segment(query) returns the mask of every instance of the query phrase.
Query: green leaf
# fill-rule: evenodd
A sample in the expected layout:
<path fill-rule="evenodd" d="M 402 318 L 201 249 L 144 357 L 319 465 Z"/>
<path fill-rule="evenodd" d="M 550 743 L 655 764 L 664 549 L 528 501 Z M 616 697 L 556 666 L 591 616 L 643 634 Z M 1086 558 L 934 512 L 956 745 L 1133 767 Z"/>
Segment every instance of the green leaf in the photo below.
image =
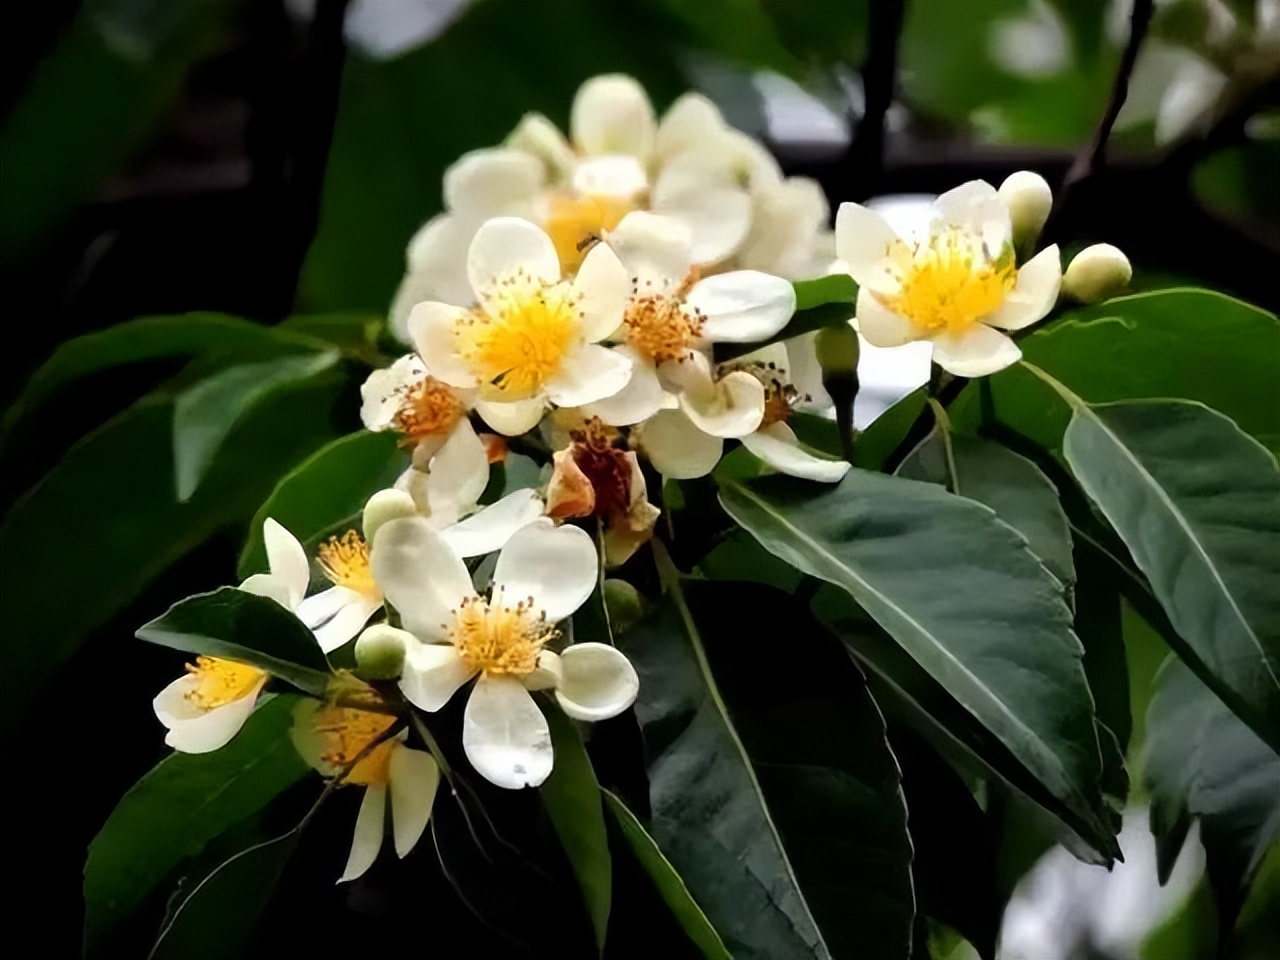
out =
<path fill-rule="evenodd" d="M 1158 871 L 1162 883 L 1168 878 L 1192 821 L 1199 819 L 1209 876 L 1218 900 L 1222 930 L 1230 932 L 1252 879 L 1280 835 L 1280 757 L 1253 733 L 1181 662 L 1170 656 L 1156 676 L 1154 696 L 1148 710 L 1144 778 L 1151 793 L 1151 828 L 1157 842 Z"/>
<path fill-rule="evenodd" d="M 926 405 L 926 389 L 922 387 L 911 392 L 882 413 L 857 435 L 854 445 L 853 462 L 856 467 L 871 470 L 882 470 L 892 453 L 903 439 Z"/>
<path fill-rule="evenodd" d="M 1032 772 L 1050 792 L 1092 827 L 1095 841 L 1107 835 L 1099 782 L 1101 763 L 1091 701 L 1081 660 L 1083 652 L 1057 582 L 1026 548 L 1024 539 L 984 506 L 925 484 L 855 469 L 837 486 L 816 490 L 813 485 L 775 477 L 722 487 L 721 500 L 729 515 L 773 553 L 804 572 L 842 588 Z"/>
<path fill-rule="evenodd" d="M 90 845 L 83 875 L 86 910 L 86 954 L 109 955 L 111 942 L 130 915 L 187 859 L 198 855 L 208 842 L 265 806 L 267 802 L 309 773 L 288 737 L 296 696 L 264 697 L 237 737 L 217 752 L 195 755 L 175 753 L 166 758 L 126 793 Z"/>
<path fill-rule="evenodd" d="M 718 360 L 726 360 L 752 352 L 767 344 L 778 342 L 849 321 L 854 316 L 857 291 L 857 285 L 848 274 L 832 274 L 820 278 L 793 282 L 797 299 L 797 310 L 786 326 L 771 338 L 757 343 L 719 345 L 715 353 Z"/>
<path fill-rule="evenodd" d="M 693 897 L 682 878 L 637 818 L 614 793 L 602 789 L 605 805 L 619 827 L 641 865 L 652 880 L 658 892 L 686 933 L 707 960 L 727 960 L 731 956 L 719 935 Z"/>
<path fill-rule="evenodd" d="M 183 391 L 175 398 L 173 432 L 176 489 L 179 501 L 187 502 L 195 492 L 236 422 L 253 408 L 285 387 L 309 380 L 334 366 L 340 355 L 335 351 L 233 366 L 215 373 Z"/>
<path fill-rule="evenodd" d="M 645 739 L 654 838 L 678 869 L 737 957 L 846 956 L 852 950 L 887 956 L 908 954 L 913 906 L 909 869 L 910 851 L 896 766 L 884 740 L 883 722 L 858 673 L 835 640 L 815 625 L 805 610 L 777 592 L 752 584 L 681 581 L 664 573 L 668 594 L 654 618 L 623 636 L 621 643 L 642 678 L 636 712 Z M 793 627 L 784 650 L 760 625 L 761 608 Z"/>
<path fill-rule="evenodd" d="M 274 518 L 304 543 L 360 512 L 372 493 L 391 486 L 408 464 L 408 457 L 398 448 L 398 439 L 394 433 L 361 431 L 335 440 L 323 447 L 281 479 L 254 517 L 238 565 L 240 577 L 265 570 L 267 561 L 262 532 L 264 520 Z"/>
<path fill-rule="evenodd" d="M 549 725 L 556 762 L 551 775 L 539 788 L 540 795 L 573 868 L 594 930 L 596 946 L 603 954 L 612 898 L 612 870 L 599 785 L 578 731 L 573 722 L 556 707 L 543 708 Z"/>
<path fill-rule="evenodd" d="M 274 600 L 231 587 L 222 587 L 214 591 L 193 596 L 176 603 L 164 614 L 139 628 L 136 636 L 146 641 L 191 653 L 241 661 L 258 667 L 312 695 L 323 696 L 330 678 L 329 665 L 313 634 L 297 617 Z"/>
<path fill-rule="evenodd" d="M 1079 482 L 1125 542 L 1183 643 L 1179 652 L 1232 708 L 1273 746 L 1280 746 L 1280 612 L 1275 603 L 1275 586 L 1280 580 L 1280 474 L 1274 457 L 1222 415 L 1196 403 L 1181 401 L 1144 401 L 1087 406 L 1068 391 L 1074 412 L 1064 438 L 1064 453 Z"/>
<path fill-rule="evenodd" d="M 1062 584 L 1069 585 L 1075 580 L 1069 523 L 1059 501 L 1056 487 L 1034 463 L 1000 444 L 980 438 L 949 434 L 936 428 L 899 466 L 897 474 L 906 478 L 944 485 L 952 492 L 989 506 L 999 518 L 1022 534 L 1031 550 Z"/>

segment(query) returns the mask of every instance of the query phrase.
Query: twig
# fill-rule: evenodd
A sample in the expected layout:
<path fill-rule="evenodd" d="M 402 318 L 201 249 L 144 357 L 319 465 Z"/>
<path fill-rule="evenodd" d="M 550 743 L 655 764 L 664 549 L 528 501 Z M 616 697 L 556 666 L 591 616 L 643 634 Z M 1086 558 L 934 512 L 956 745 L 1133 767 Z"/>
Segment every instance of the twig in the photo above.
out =
<path fill-rule="evenodd" d="M 885 138 L 885 121 L 895 90 L 899 43 L 905 18 L 906 0 L 872 0 L 869 6 L 867 52 L 862 69 L 864 108 L 839 172 L 848 196 L 859 199 L 873 194 L 876 181 L 884 166 Z"/>

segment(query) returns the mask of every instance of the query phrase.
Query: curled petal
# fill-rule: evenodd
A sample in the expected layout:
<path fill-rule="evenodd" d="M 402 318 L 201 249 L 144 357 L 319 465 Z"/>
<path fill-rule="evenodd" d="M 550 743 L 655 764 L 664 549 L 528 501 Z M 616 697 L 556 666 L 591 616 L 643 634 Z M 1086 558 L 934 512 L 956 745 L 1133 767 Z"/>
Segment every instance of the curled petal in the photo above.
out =
<path fill-rule="evenodd" d="M 563 678 L 556 690 L 557 701 L 568 716 L 585 721 L 599 721 L 618 715 L 633 704 L 639 691 L 639 678 L 630 661 L 614 647 L 601 643 L 580 643 L 569 646 L 560 656 Z"/>
<path fill-rule="evenodd" d="M 774 469 L 789 475 L 827 483 L 838 483 L 852 466 L 845 461 L 819 457 L 805 450 L 792 430 L 785 423 L 775 423 L 743 439 L 743 445 L 752 453 Z"/>

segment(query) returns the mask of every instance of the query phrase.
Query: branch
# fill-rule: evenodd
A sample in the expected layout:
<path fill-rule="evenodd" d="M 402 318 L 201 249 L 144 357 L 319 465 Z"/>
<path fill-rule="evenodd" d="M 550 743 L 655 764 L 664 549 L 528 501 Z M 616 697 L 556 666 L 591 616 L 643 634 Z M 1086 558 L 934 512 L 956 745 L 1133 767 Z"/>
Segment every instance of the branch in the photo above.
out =
<path fill-rule="evenodd" d="M 839 172 L 849 195 L 859 199 L 871 195 L 874 182 L 884 168 L 885 120 L 894 95 L 897 69 L 898 48 L 905 17 L 906 0 L 872 0 L 869 7 L 867 53 L 861 70 L 864 95 L 864 112 L 854 131 L 850 146 L 841 162 Z"/>

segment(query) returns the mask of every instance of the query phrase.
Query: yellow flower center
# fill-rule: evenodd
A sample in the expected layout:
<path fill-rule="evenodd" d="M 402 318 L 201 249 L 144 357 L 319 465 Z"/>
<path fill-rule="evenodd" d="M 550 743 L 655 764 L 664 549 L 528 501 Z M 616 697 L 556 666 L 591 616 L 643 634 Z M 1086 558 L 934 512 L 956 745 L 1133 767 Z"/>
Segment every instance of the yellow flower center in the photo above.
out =
<path fill-rule="evenodd" d="M 207 712 L 247 696 L 265 676 L 265 672 L 247 664 L 225 659 L 205 656 L 198 656 L 195 664 L 188 664 L 185 669 L 198 680 L 196 686 L 185 693 L 185 698 L 200 711 Z"/>
<path fill-rule="evenodd" d="M 484 303 L 460 320 L 455 332 L 458 351 L 481 382 L 481 393 L 488 400 L 509 401 L 527 399 L 538 395 L 545 383 L 559 372 L 565 357 L 578 342 L 580 313 L 569 285 L 564 282 L 549 286 L 534 281 L 521 271 L 499 281 L 494 289 L 485 294 Z"/>
<path fill-rule="evenodd" d="M 701 312 L 685 304 L 685 298 L 701 275 L 694 267 L 675 290 L 665 293 L 652 290 L 652 281 L 647 281 L 643 289 L 633 280 L 633 290 L 624 315 L 624 325 L 627 342 L 640 354 L 655 363 L 684 359 L 702 333 L 705 319 Z"/>
<path fill-rule="evenodd" d="M 325 748 L 320 759 L 336 768 L 345 768 L 371 743 L 386 732 L 396 720 L 393 716 L 345 707 L 325 706 L 316 713 L 315 729 L 325 737 Z M 345 782 L 363 785 L 384 785 L 389 782 L 389 763 L 395 741 L 392 737 L 377 745 L 357 763 L 346 776 Z"/>
<path fill-rule="evenodd" d="M 392 421 L 394 428 L 414 442 L 429 436 L 438 436 L 448 433 L 463 415 L 463 406 L 448 385 L 428 375 L 410 387 L 402 394 L 399 406 Z"/>
<path fill-rule="evenodd" d="M 380 596 L 381 592 L 374 579 L 371 571 L 369 546 L 356 531 L 351 530 L 340 536 L 334 536 L 318 547 L 319 562 L 326 577 L 336 585 L 345 587 L 371 597 Z"/>
<path fill-rule="evenodd" d="M 454 614 L 454 619 L 448 630 L 448 637 L 467 666 L 488 676 L 525 677 L 536 668 L 539 654 L 545 645 L 559 635 L 559 631 L 545 621 L 545 615 L 534 605 L 532 597 L 513 606 L 505 605 L 500 594 L 492 599 L 477 597 L 467 599 Z"/>
<path fill-rule="evenodd" d="M 575 197 L 557 194 L 552 198 L 544 226 L 554 245 L 565 273 L 576 273 L 592 244 L 599 240 L 604 232 L 614 229 L 626 214 L 636 208 L 634 204 L 620 198 L 587 195 Z"/>
<path fill-rule="evenodd" d="M 929 333 L 961 333 L 998 307 L 1017 281 L 1012 248 L 1002 251 L 994 261 L 986 257 L 976 260 L 971 237 L 953 229 L 930 237 L 927 248 L 918 249 L 910 264 L 904 270 L 899 291 L 891 295 L 876 294 L 886 307 Z"/>

